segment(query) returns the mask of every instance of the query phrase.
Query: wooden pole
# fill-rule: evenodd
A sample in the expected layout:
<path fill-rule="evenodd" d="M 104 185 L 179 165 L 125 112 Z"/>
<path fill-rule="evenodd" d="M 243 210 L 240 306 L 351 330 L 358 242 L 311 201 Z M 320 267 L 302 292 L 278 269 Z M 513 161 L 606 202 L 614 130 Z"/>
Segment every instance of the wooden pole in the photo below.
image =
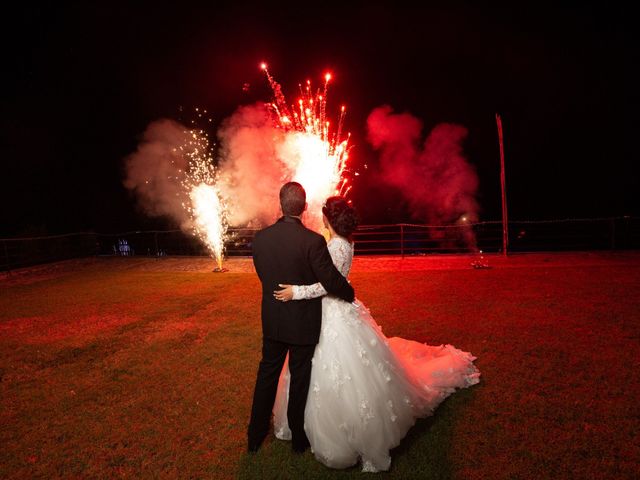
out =
<path fill-rule="evenodd" d="M 496 119 L 498 132 L 500 151 L 501 179 L 502 201 L 502 216 L 503 238 L 503 255 L 506 256 L 508 249 L 508 220 L 506 196 L 505 168 L 504 161 L 503 134 L 501 117 L 496 112 Z"/>

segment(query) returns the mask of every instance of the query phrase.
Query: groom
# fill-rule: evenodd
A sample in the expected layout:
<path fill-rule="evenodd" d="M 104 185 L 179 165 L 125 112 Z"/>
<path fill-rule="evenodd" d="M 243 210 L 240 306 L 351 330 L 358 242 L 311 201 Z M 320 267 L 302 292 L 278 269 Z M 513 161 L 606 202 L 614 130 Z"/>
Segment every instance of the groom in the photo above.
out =
<path fill-rule="evenodd" d="M 274 298 L 274 292 L 280 284 L 310 285 L 320 281 L 328 293 L 350 302 L 354 300 L 354 290 L 333 264 L 324 237 L 302 226 L 300 217 L 306 208 L 306 194 L 300 183 L 290 182 L 282 186 L 279 196 L 283 216 L 274 224 L 258 232 L 253 240 L 253 259 L 256 271 L 262 284 L 262 304 L 261 308 L 263 336 L 262 355 L 258 371 L 248 432 L 248 452 L 256 452 L 268 433 L 279 377 L 288 352 L 291 378 L 287 417 L 292 436 L 292 447 L 295 453 L 302 453 L 308 448 L 309 442 L 304 430 L 304 414 L 309 387 L 313 354 L 320 335 L 322 307 L 320 298 L 282 303 Z"/>

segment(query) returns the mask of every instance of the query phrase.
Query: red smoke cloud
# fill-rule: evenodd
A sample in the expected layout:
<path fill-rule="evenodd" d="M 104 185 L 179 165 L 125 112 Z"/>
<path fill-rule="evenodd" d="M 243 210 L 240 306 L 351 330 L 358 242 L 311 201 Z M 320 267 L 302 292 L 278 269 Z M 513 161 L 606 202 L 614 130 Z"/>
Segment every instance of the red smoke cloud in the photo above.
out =
<path fill-rule="evenodd" d="M 421 139 L 422 121 L 407 113 L 395 114 L 389 106 L 381 106 L 372 111 L 367 120 L 368 138 L 373 147 L 380 151 L 380 165 L 383 181 L 400 189 L 408 203 L 413 217 L 420 221 L 438 225 L 463 224 L 477 221 L 479 206 L 476 200 L 478 180 L 474 167 L 467 161 L 463 153 L 462 143 L 469 132 L 461 125 L 445 123 L 438 124 L 429 134 L 421 147 L 420 143 Z M 475 246 L 473 241 L 468 238 L 471 247 Z"/>

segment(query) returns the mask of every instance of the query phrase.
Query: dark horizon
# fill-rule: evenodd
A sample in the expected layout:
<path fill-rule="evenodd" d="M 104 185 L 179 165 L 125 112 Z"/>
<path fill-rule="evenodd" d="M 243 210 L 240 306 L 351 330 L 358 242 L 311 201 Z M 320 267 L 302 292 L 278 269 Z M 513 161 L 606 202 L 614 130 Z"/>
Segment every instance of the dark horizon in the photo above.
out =
<path fill-rule="evenodd" d="M 342 102 L 348 106 L 346 129 L 352 132 L 352 163 L 360 173 L 351 196 L 365 223 L 416 222 L 398 193 L 376 179 L 377 155 L 366 140 L 366 118 L 375 107 L 388 104 L 397 112 L 407 112 L 423 120 L 423 136 L 442 121 L 462 124 L 470 131 L 463 150 L 479 175 L 480 220 L 500 220 L 499 155 L 494 113 L 503 116 L 509 215 L 514 220 L 640 215 L 639 184 L 634 135 L 638 122 L 638 36 L 628 11 L 611 7 L 503 9 L 462 6 L 457 8 L 369 6 L 348 6 L 338 11 L 322 11 L 310 20 L 306 11 L 228 4 L 204 8 L 86 6 L 17 8 L 7 15 L 12 30 L 7 31 L 3 128 L 4 165 L 0 235 L 50 234 L 89 230 L 105 232 L 171 227 L 170 222 L 147 217 L 136 209 L 135 199 L 123 186 L 123 159 L 135 151 L 138 140 L 148 124 L 162 117 L 188 121 L 191 108 L 207 108 L 217 125 L 241 105 L 270 100 L 271 94 L 258 64 L 264 60 L 287 94 L 294 94 L 298 84 L 309 78 L 318 82 L 327 69 L 333 73 L 329 104 L 336 112 Z"/>

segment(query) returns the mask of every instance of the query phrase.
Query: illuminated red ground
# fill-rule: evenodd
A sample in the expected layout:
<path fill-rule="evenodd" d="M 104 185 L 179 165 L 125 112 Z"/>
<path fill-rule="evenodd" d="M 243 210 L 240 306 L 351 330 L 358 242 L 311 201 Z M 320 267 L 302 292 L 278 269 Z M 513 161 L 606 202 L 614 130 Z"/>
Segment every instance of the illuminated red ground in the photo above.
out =
<path fill-rule="evenodd" d="M 358 477 L 358 469 L 337 473 L 320 466 L 308 455 L 292 458 L 287 445 L 272 440 L 256 458 L 244 456 L 245 430 L 260 345 L 259 312 L 260 288 L 249 259 L 231 259 L 225 264 L 229 273 L 213 274 L 213 261 L 202 258 L 106 258 L 69 261 L 15 272 L 0 281 L 0 478 L 121 477 L 296 478 L 303 474 L 310 478 Z M 634 478 L 640 456 L 636 435 L 640 422 L 640 253 L 602 253 L 538 254 L 487 257 L 490 269 L 473 269 L 474 256 L 356 257 L 351 279 L 360 297 L 389 336 L 397 335 L 433 344 L 450 343 L 476 354 L 482 383 L 449 398 L 430 419 L 420 421 L 393 455 L 392 478 Z"/>

